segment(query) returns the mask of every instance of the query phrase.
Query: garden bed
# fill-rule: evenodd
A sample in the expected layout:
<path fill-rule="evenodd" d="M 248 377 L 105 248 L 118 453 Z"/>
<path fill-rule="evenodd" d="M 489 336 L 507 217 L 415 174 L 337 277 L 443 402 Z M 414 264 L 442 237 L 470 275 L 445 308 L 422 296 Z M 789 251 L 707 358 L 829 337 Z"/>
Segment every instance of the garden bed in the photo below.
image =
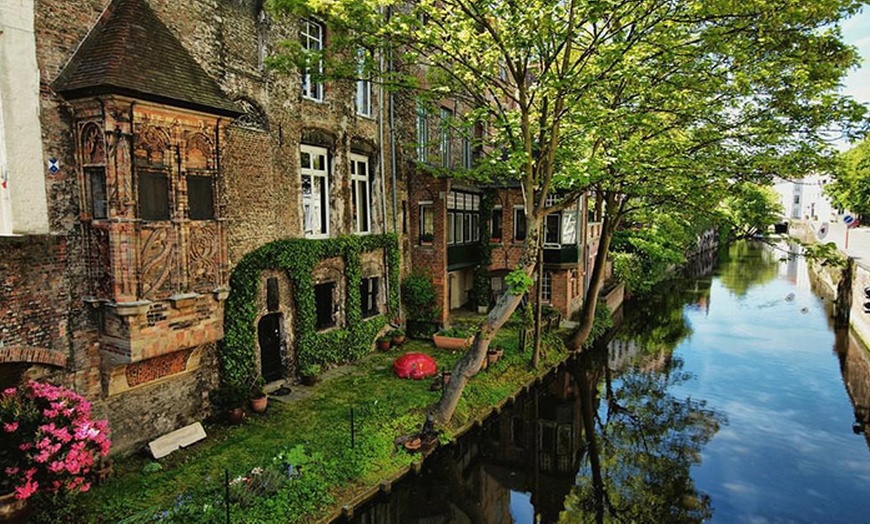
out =
<path fill-rule="evenodd" d="M 266 415 L 252 416 L 242 427 L 207 426 L 208 440 L 167 457 L 159 465 L 139 456 L 115 462 L 115 478 L 81 497 L 83 517 L 92 522 L 225 522 L 223 502 L 224 474 L 238 484 L 251 477 L 255 468 L 285 468 L 301 460 L 306 464 L 289 472 L 297 474 L 272 492 L 251 497 L 232 497 L 231 513 L 256 522 L 307 522 L 331 516 L 344 505 L 377 488 L 384 479 L 395 478 L 421 459 L 395 446 L 395 437 L 420 430 L 427 407 L 439 399 L 440 391 L 432 391 L 430 381 L 406 381 L 395 378 L 389 366 L 399 352 L 371 354 L 337 376 L 325 378 L 307 398 L 290 403 L 272 402 Z M 547 351 L 546 360 L 536 373 L 526 369 L 530 355 L 518 353 L 516 332 L 506 329 L 495 339 L 505 350 L 504 358 L 469 383 L 450 426 L 441 439 L 449 439 L 556 363 L 567 357 L 564 349 Z M 427 352 L 437 360 L 440 369 L 451 368 L 462 353 L 434 349 L 430 343 L 410 341 L 401 350 Z M 353 448 L 350 427 L 351 407 L 354 411 Z"/>

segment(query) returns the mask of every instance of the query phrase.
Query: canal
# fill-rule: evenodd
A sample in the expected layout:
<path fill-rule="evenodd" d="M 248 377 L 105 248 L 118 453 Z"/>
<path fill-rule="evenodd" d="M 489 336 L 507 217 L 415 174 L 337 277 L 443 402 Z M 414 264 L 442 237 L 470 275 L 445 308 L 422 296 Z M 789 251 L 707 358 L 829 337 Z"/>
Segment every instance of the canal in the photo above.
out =
<path fill-rule="evenodd" d="M 651 296 L 627 304 L 618 333 L 607 345 L 588 352 L 549 375 L 542 384 L 451 446 L 441 449 L 425 463 L 421 474 L 407 479 L 356 511 L 355 524 L 558 522 L 867 522 L 870 516 L 870 355 L 845 332 L 835 332 L 830 319 L 830 302 L 817 294 L 797 249 L 742 243 L 732 246 L 716 265 L 712 259 L 699 261 L 695 276 L 664 283 Z"/>

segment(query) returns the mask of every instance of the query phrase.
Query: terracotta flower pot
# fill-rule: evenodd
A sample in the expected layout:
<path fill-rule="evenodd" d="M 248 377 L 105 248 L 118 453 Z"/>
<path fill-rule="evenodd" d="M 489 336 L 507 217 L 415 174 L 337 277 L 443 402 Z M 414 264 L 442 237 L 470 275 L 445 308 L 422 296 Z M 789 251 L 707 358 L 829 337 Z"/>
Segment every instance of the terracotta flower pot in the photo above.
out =
<path fill-rule="evenodd" d="M 251 408 L 254 412 L 258 413 L 262 413 L 266 410 L 268 403 L 268 395 L 263 395 L 262 397 L 258 397 L 250 399 Z"/>
<path fill-rule="evenodd" d="M 379 350 L 384 352 L 389 351 L 389 350 L 391 346 L 391 341 L 390 339 L 386 339 L 384 340 L 378 340 L 377 342 L 377 346 Z"/>
<path fill-rule="evenodd" d="M 234 425 L 240 425 L 244 420 L 246 415 L 244 409 L 241 407 L 237 407 L 229 410 L 227 416 L 230 423 Z"/>
<path fill-rule="evenodd" d="M 391 342 L 392 346 L 397 347 L 398 347 L 404 344 L 406 340 L 406 336 L 404 335 L 400 335 L 402 336 L 394 336 L 391 338 Z"/>

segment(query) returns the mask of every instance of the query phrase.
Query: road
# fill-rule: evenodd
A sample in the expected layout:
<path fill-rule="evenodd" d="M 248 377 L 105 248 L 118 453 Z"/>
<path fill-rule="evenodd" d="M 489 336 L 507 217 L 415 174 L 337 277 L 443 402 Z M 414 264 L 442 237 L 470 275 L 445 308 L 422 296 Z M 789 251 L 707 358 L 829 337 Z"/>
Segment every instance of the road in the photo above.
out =
<path fill-rule="evenodd" d="M 840 222 L 830 222 L 827 235 L 822 239 L 818 239 L 822 242 L 835 242 L 842 252 L 846 252 L 849 256 L 866 264 L 870 265 L 870 227 L 864 226 L 854 228 L 848 231 L 848 249 L 846 246 L 846 225 Z M 818 231 L 821 222 L 811 222 L 807 224 L 815 231 Z"/>

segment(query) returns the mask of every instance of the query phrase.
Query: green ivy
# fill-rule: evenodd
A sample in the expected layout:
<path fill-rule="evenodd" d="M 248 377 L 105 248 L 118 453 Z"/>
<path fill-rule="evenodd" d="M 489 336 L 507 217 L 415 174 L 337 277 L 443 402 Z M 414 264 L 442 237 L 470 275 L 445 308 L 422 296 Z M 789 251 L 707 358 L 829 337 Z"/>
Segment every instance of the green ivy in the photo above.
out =
<path fill-rule="evenodd" d="M 505 283 L 511 294 L 516 296 L 525 294 L 531 288 L 533 281 L 531 277 L 524 272 L 521 268 L 517 268 L 506 275 L 505 279 Z"/>
<path fill-rule="evenodd" d="M 491 293 L 491 278 L 489 274 L 489 266 L 491 265 L 492 249 L 492 245 L 490 242 L 490 224 L 494 207 L 493 200 L 493 191 L 487 191 L 481 196 L 480 207 L 480 239 L 478 245 L 478 249 L 480 256 L 480 263 L 475 267 L 474 280 L 475 301 L 477 306 L 485 306 L 489 307 L 489 301 Z"/>
<path fill-rule="evenodd" d="M 382 235 L 348 236 L 318 240 L 295 238 L 271 242 L 245 255 L 235 268 L 230 278 L 231 291 L 225 307 L 224 329 L 225 333 L 220 353 L 221 377 L 225 385 L 241 388 L 247 387 L 259 374 L 255 358 L 257 310 L 256 302 L 263 270 L 284 270 L 294 286 L 295 311 L 295 340 L 298 367 L 356 360 L 368 352 L 376 335 L 388 322 L 384 314 L 363 322 L 360 304 L 360 287 L 362 271 L 361 255 L 379 249 L 385 250 L 389 293 L 387 302 L 389 313 L 396 317 L 399 310 L 399 257 L 397 236 L 393 234 Z M 346 288 L 345 327 L 321 333 L 316 331 L 316 315 L 313 270 L 320 261 L 339 256 L 345 261 Z"/>

